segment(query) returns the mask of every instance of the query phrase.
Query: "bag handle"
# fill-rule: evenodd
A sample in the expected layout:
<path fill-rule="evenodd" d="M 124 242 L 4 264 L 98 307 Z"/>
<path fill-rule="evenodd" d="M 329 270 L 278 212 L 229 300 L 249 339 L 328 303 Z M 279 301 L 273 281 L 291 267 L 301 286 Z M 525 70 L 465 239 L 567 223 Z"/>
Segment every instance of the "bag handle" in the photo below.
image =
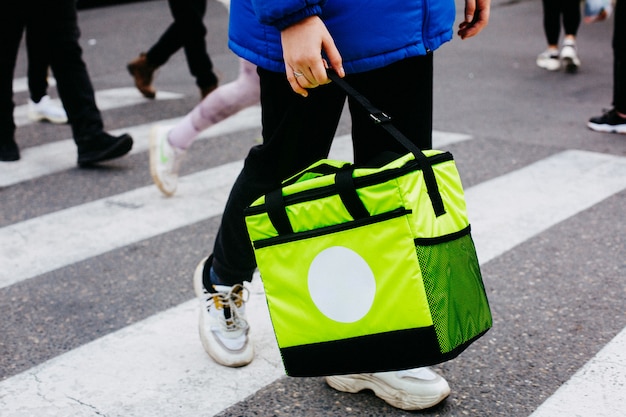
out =
<path fill-rule="evenodd" d="M 338 194 L 344 206 L 354 220 L 368 218 L 370 214 L 357 194 L 353 179 L 353 174 L 354 168 L 338 170 L 335 174 L 335 183 Z M 293 234 L 294 232 L 286 211 L 286 207 L 282 193 L 282 188 L 277 188 L 266 194 L 265 199 L 266 210 L 270 221 L 280 236 L 283 235 Z"/>
<path fill-rule="evenodd" d="M 373 105 L 369 100 L 351 86 L 334 71 L 329 69 L 327 72 L 329 78 L 349 96 L 356 100 L 368 113 L 374 124 L 379 125 L 389 133 L 392 137 L 413 154 L 415 159 L 418 163 L 424 175 L 425 184 L 435 213 L 437 217 L 446 213 L 445 209 L 432 166 L 426 155 L 412 142 L 397 129 L 391 122 L 391 118 Z"/>

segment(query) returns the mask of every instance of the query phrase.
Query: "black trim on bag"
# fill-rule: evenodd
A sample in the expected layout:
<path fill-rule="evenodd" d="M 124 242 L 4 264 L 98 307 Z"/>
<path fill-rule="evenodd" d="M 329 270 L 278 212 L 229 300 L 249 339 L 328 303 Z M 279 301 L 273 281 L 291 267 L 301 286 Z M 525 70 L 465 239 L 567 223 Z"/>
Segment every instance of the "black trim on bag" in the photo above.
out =
<path fill-rule="evenodd" d="M 411 213 L 412 211 L 401 207 L 392 211 L 367 217 L 367 218 L 350 221 L 345 223 L 328 226 L 317 229 L 277 236 L 265 239 L 253 241 L 253 245 L 255 249 L 259 249 L 270 246 L 280 244 L 292 242 L 315 237 L 352 229 L 364 226 L 397 218 Z"/>
<path fill-rule="evenodd" d="M 402 167 L 386 170 L 360 177 L 353 178 L 355 188 L 358 189 L 386 182 L 392 179 L 398 178 L 415 171 L 420 170 L 419 164 L 414 160 L 410 160 Z M 337 194 L 337 189 L 334 183 L 330 185 L 306 190 L 282 197 L 286 207 L 287 206 L 331 196 Z M 452 161 L 454 160 L 452 154 L 448 152 L 432 155 L 428 157 L 432 165 Z M 266 204 L 260 204 L 258 205 L 249 207 L 244 210 L 244 216 L 260 214 L 267 211 Z"/>
<path fill-rule="evenodd" d="M 287 375 L 295 377 L 306 377 L 401 370 L 433 365 L 450 360 L 456 357 L 476 340 L 489 330 L 488 328 L 469 340 L 464 342 L 449 352 L 441 353 L 434 326 L 396 331 L 339 340 L 285 348 L 279 349 Z"/>
<path fill-rule="evenodd" d="M 335 174 L 335 185 L 336 183 L 338 193 L 345 207 L 354 220 L 370 217 L 370 214 L 359 197 L 357 193 L 352 174 L 353 176 L 354 169 L 350 169 L 346 170 L 341 170 Z"/>
<path fill-rule="evenodd" d="M 282 189 L 278 188 L 268 193 L 265 198 L 268 216 L 271 222 L 279 234 L 288 234 L 293 233 L 293 230 L 285 210 L 285 205 L 282 193 Z"/>
<path fill-rule="evenodd" d="M 471 233 L 471 227 L 469 224 L 468 226 L 456 232 L 436 237 L 428 237 L 418 238 L 414 239 L 415 245 L 418 246 L 431 246 L 456 240 Z"/>

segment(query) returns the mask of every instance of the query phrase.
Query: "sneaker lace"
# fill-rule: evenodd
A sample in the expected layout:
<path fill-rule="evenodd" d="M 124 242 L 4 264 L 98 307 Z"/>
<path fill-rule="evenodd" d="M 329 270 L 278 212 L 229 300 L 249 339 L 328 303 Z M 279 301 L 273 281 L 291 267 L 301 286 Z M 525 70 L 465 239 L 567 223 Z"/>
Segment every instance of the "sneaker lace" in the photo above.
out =
<path fill-rule="evenodd" d="M 235 331 L 249 328 L 246 320 L 243 316 L 243 308 L 249 297 L 249 290 L 240 284 L 236 284 L 227 291 L 220 291 L 212 293 L 204 289 L 207 310 L 215 309 L 223 311 L 223 315 L 219 315 L 219 319 L 221 323 L 226 331 Z"/>

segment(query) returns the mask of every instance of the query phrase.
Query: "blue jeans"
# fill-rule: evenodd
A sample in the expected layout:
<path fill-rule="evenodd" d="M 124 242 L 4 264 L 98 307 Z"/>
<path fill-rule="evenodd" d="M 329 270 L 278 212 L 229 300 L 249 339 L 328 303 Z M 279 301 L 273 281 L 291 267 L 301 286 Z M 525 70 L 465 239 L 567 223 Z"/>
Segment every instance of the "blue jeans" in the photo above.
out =
<path fill-rule="evenodd" d="M 340 119 L 346 98 L 345 92 L 331 84 L 309 90 L 309 97 L 304 98 L 292 91 L 284 74 L 259 69 L 261 96 L 263 135 L 263 144 L 253 147 L 244 161 L 244 166 L 232 189 L 225 208 L 214 246 L 212 267 L 222 283 L 229 285 L 251 280 L 256 264 L 253 251 L 245 224 L 243 210 L 260 196 L 280 186 L 281 182 L 320 159 L 327 157 Z M 422 149 L 430 149 L 432 145 L 432 121 L 433 57 L 430 55 L 406 59 L 383 68 L 364 73 L 348 75 L 346 80 L 380 109 L 392 117 L 394 125 Z M 352 121 L 352 132 L 355 164 L 363 164 L 385 151 L 392 151 L 403 154 L 408 152 L 381 128 L 375 125 L 361 106 L 348 100 Z"/>

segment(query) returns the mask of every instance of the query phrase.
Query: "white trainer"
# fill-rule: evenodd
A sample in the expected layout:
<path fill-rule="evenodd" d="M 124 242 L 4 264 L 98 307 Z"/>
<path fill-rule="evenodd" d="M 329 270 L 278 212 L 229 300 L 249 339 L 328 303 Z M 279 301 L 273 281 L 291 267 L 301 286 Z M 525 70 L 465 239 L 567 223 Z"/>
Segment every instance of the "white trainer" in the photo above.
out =
<path fill-rule="evenodd" d="M 205 258 L 199 264 L 194 273 L 194 290 L 200 302 L 199 334 L 202 344 L 206 352 L 219 364 L 230 367 L 240 367 L 248 364 L 254 359 L 254 348 L 248 337 L 249 329 L 245 314 L 245 304 L 247 300 L 248 290 L 242 285 L 238 284 L 231 287 L 218 285 L 214 285 L 208 291 L 203 284 L 203 270 L 207 259 Z"/>
<path fill-rule="evenodd" d="M 44 95 L 38 103 L 36 103 L 30 99 L 28 103 L 28 118 L 34 121 L 47 121 L 56 124 L 64 124 L 68 122 L 68 117 L 63 107 L 54 103 L 48 95 Z"/>
<path fill-rule="evenodd" d="M 375 395 L 394 407 L 405 410 L 421 410 L 435 406 L 450 395 L 450 387 L 445 379 L 427 367 L 422 367 L 408 370 L 387 372 L 358 374 L 330 376 L 326 377 L 326 382 L 333 388 L 341 392 L 355 393 L 367 389 L 373 391 Z"/>
<path fill-rule="evenodd" d="M 577 71 L 581 64 L 581 62 L 577 54 L 576 44 L 574 41 L 567 39 L 563 43 L 559 57 L 562 62 L 566 72 L 573 73 Z"/>
<path fill-rule="evenodd" d="M 560 69 L 561 64 L 559 58 L 559 53 L 558 49 L 549 48 L 537 56 L 536 63 L 539 67 L 545 69 L 549 71 L 556 71 Z"/>
<path fill-rule="evenodd" d="M 155 125 L 151 130 L 149 142 L 150 170 L 154 182 L 161 192 L 167 196 L 172 196 L 175 192 L 177 188 L 180 168 L 182 161 L 186 155 L 186 151 L 172 146 L 169 142 L 168 137 L 171 126 L 165 125 Z"/>

